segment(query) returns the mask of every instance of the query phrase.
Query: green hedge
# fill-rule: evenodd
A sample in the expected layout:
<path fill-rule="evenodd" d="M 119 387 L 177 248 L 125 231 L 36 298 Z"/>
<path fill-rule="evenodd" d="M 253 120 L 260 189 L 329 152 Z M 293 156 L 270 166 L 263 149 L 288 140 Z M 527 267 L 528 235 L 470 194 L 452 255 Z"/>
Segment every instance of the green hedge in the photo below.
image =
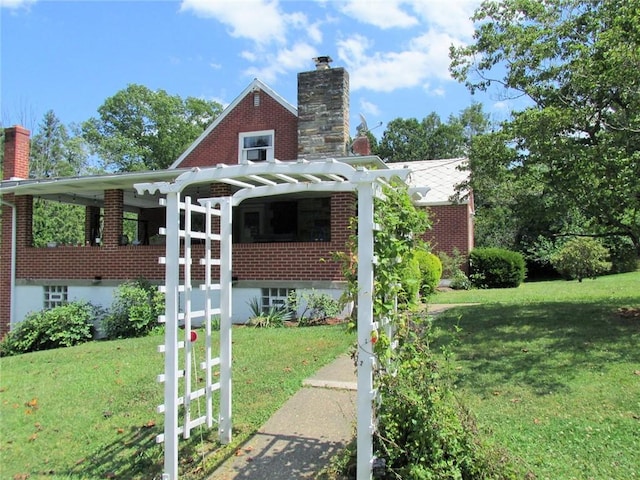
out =
<path fill-rule="evenodd" d="M 524 281 L 526 272 L 524 257 L 521 253 L 499 248 L 476 248 L 470 252 L 470 278 L 474 286 L 478 288 L 508 288 L 517 287 Z"/>

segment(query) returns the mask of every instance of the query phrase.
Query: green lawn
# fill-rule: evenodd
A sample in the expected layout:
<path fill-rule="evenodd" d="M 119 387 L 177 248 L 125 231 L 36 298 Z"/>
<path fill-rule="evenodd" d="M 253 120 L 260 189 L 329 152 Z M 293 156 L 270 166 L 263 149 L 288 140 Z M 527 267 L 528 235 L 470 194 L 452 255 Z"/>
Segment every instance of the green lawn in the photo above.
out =
<path fill-rule="evenodd" d="M 579 283 L 563 281 L 528 283 L 516 289 L 438 293 L 431 303 L 480 303 L 475 306 L 457 307 L 436 317 L 439 342 L 455 350 L 459 395 L 476 415 L 481 429 L 517 456 L 538 479 L 640 479 L 640 318 L 623 309 L 640 308 L 640 273 L 604 277 Z M 155 413 L 156 406 L 162 402 L 162 387 L 154 379 L 162 369 L 162 355 L 155 351 L 162 338 L 157 336 L 140 339 L 91 343 L 76 347 L 0 359 L 0 479 L 86 479 L 107 478 L 150 479 L 161 473 L 162 449 L 153 440 L 162 429 L 162 416 Z M 234 328 L 234 443 L 221 448 L 210 434 L 195 432 L 190 440 L 181 442 L 181 455 L 183 479 L 203 479 L 223 456 L 232 454 L 301 384 L 301 380 L 349 348 L 354 339 L 340 326 L 291 329 Z M 452 344 L 454 325 L 462 327 Z"/>
<path fill-rule="evenodd" d="M 104 342 L 94 342 L 71 348 L 47 351 L 0 359 L 0 479 L 95 479 L 99 478 L 152 479 L 162 473 L 162 448 L 155 443 L 155 436 L 162 431 L 163 417 L 155 412 L 162 399 L 162 385 L 154 381 L 163 368 L 163 357 L 155 347 L 164 341 L 160 335 L 146 338 Z M 230 454 L 271 416 L 301 385 L 301 381 L 348 349 L 355 337 L 346 333 L 344 326 L 276 329 L 235 328 L 233 332 L 233 401 L 234 421 L 233 444 L 222 448 L 215 440 L 215 429 L 202 434 L 196 429 L 189 441 L 181 441 L 182 478 L 202 478 L 223 457 Z M 203 361 L 197 355 L 202 342 L 196 342 L 196 361 Z"/>
<path fill-rule="evenodd" d="M 454 308 L 436 317 L 440 342 L 453 346 L 459 377 L 458 385 L 460 398 L 476 415 L 482 429 L 520 458 L 537 479 L 640 479 L 640 316 L 627 309 L 640 309 L 640 271 L 579 282 L 554 281 L 523 284 L 517 289 L 460 291 L 439 293 L 432 299 L 433 303 L 477 303 L 481 305 Z M 454 325 L 462 328 L 452 345 Z"/>

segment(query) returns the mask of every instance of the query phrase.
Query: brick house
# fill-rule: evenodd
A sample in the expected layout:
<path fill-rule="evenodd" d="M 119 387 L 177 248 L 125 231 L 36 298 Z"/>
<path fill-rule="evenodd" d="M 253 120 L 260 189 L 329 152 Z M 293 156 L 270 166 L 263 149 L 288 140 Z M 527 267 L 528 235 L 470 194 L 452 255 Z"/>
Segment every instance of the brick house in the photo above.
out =
<path fill-rule="evenodd" d="M 165 254 L 161 230 L 166 218 L 158 193 L 138 193 L 134 185 L 152 182 L 170 182 L 191 169 L 219 168 L 223 165 L 263 164 L 267 172 L 271 164 L 302 159 L 313 162 L 333 159 L 356 168 L 384 169 L 391 168 L 370 152 L 364 136 L 352 142 L 349 135 L 349 74 L 342 68 L 330 68 L 328 57 L 318 57 L 315 70 L 298 74 L 298 107 L 294 107 L 258 79 L 254 80 L 167 170 L 54 179 L 29 179 L 29 132 L 20 126 L 5 129 L 4 179 L 0 185 L 2 215 L 0 249 L 0 334 L 4 335 L 13 323 L 21 321 L 29 312 L 82 298 L 108 307 L 111 303 L 114 289 L 124 281 L 142 277 L 160 285 L 164 280 L 164 266 L 157 260 Z M 290 290 L 314 289 L 338 297 L 344 285 L 339 265 L 331 260 L 332 252 L 344 250 L 350 219 L 356 213 L 353 194 L 346 192 L 317 192 L 248 200 L 233 209 L 233 321 L 244 322 L 250 315 L 249 301 L 258 298 L 264 307 L 282 302 Z M 416 204 L 430 208 L 435 227 L 428 235 L 435 252 L 459 250 L 465 256 L 473 246 L 472 195 L 466 203 L 453 204 L 448 200 L 454 186 L 464 178 L 464 173 L 456 169 L 465 159 L 389 164 L 394 168 L 408 168 L 413 172 L 408 183 L 415 191 Z M 84 206 L 85 240 L 83 245 L 52 245 L 41 248 L 32 246 L 33 199 L 37 197 Z M 229 195 L 235 190 L 234 182 L 194 185 L 182 194 L 192 199 Z M 135 225 L 133 237 L 128 239 L 125 221 Z"/>

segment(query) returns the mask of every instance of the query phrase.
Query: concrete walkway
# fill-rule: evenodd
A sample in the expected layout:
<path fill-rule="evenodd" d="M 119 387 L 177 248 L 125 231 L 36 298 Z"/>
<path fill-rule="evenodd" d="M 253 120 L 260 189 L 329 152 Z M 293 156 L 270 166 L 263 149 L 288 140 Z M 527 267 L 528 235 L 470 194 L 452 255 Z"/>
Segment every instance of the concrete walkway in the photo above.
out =
<path fill-rule="evenodd" d="M 311 377 L 303 382 L 303 387 L 284 404 L 251 439 L 210 476 L 208 480 L 230 480 L 234 479 L 265 480 L 313 479 L 320 470 L 327 465 L 332 457 L 343 449 L 354 438 L 356 427 L 356 400 L 357 388 L 355 367 L 352 359 L 344 355 L 322 368 Z M 437 314 L 459 305 L 444 305 L 434 304 L 427 307 L 430 314 Z"/>
<path fill-rule="evenodd" d="M 341 451 L 353 437 L 355 430 L 356 375 L 353 361 L 346 355 L 340 357 L 303 382 L 303 387 L 286 402 L 249 441 L 238 450 L 238 454 L 228 459 L 209 479 L 215 480 L 248 479 L 252 480 L 311 479 L 326 465 L 333 456 Z"/>

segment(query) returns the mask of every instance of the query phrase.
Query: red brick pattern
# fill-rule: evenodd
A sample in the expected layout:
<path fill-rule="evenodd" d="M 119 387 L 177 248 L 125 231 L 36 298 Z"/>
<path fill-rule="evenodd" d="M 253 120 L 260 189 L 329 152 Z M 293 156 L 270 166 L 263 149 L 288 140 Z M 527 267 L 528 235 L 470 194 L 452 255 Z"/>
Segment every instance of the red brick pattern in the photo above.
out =
<path fill-rule="evenodd" d="M 468 255 L 474 245 L 473 228 L 472 204 L 460 204 L 458 205 L 450 205 L 434 206 L 429 208 L 430 216 L 433 224 L 432 229 L 427 232 L 425 239 L 430 242 L 433 253 L 444 252 L 451 256 L 455 247 L 463 255 Z"/>
<path fill-rule="evenodd" d="M 254 106 L 253 94 L 246 95 L 240 102 L 216 127 L 213 131 L 194 148 L 181 163 L 178 167 L 208 167 L 222 163 L 231 165 L 238 164 L 238 151 L 239 133 L 267 130 L 275 130 L 274 147 L 274 157 L 279 160 L 297 160 L 298 143 L 297 132 L 297 117 L 275 100 L 264 92 L 260 92 L 260 106 Z"/>
<path fill-rule="evenodd" d="M 29 175 L 29 164 L 30 144 L 29 138 L 30 132 L 22 127 L 18 126 L 5 128 L 4 149 L 3 179 L 7 180 L 13 177 L 27 179 Z"/>
<path fill-rule="evenodd" d="M 0 236 L 0 273 L 0 339 L 9 331 L 10 321 L 11 289 L 11 254 L 12 232 L 12 216 L 14 212 L 10 205 L 2 204 L 0 206 L 2 213 Z M 15 205 L 15 199 L 13 194 L 8 194 L 4 196 L 3 201 Z"/>
<path fill-rule="evenodd" d="M 107 190 L 104 194 L 105 199 L 104 216 L 104 230 L 102 236 L 102 244 L 107 248 L 116 248 L 119 244 L 119 239 L 123 232 L 123 190 Z"/>

